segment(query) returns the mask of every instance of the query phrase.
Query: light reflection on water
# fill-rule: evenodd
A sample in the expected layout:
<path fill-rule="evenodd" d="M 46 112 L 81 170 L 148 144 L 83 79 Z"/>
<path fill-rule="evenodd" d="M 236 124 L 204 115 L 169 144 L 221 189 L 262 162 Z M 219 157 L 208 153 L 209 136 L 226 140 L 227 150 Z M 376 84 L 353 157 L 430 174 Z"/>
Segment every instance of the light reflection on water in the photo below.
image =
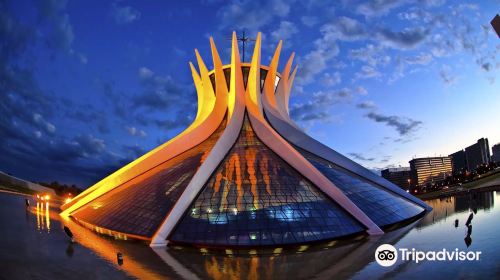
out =
<path fill-rule="evenodd" d="M 349 243 L 337 243 L 334 247 L 325 249 L 321 246 L 300 247 L 301 253 L 298 246 L 293 252 L 276 250 L 276 254 L 257 256 L 246 256 L 227 255 L 223 252 L 215 254 L 202 253 L 198 250 L 168 248 L 151 250 L 144 242 L 124 241 L 98 235 L 68 219 L 63 219 L 46 204 L 37 204 L 31 212 L 37 217 L 35 230 L 45 232 L 62 240 L 66 240 L 62 228 L 63 224 L 70 227 L 74 234 L 77 244 L 59 241 L 60 245 L 53 245 L 55 251 L 61 250 L 66 257 L 73 259 L 65 268 L 66 274 L 56 274 L 71 277 L 73 271 L 81 270 L 81 261 L 77 254 L 89 248 L 100 260 L 98 265 L 111 266 L 122 271 L 132 278 L 147 279 L 235 279 L 302 279 L 313 278 L 317 279 L 346 278 L 363 279 L 384 278 L 420 278 L 440 276 L 438 278 L 496 278 L 500 270 L 500 215 L 500 192 L 485 192 L 481 193 L 426 201 L 434 210 L 419 221 L 407 226 L 378 237 L 372 237 Z M 398 261 L 394 266 L 387 268 L 379 266 L 374 260 L 374 251 L 379 245 L 385 243 L 393 244 L 396 248 L 407 247 L 425 251 L 442 249 L 482 251 L 482 259 L 478 262 L 422 262 L 418 264 Z M 121 266 L 117 264 L 116 252 L 123 252 L 124 262 Z M 472 212 L 471 227 L 464 225 Z M 458 225 L 454 226 L 457 219 Z"/>
<path fill-rule="evenodd" d="M 35 211 L 37 218 L 37 230 L 40 232 L 45 232 L 50 233 L 50 225 L 51 227 L 50 220 L 51 222 L 50 215 L 50 206 L 49 202 L 41 202 L 37 201 L 36 204 L 36 211 Z"/>

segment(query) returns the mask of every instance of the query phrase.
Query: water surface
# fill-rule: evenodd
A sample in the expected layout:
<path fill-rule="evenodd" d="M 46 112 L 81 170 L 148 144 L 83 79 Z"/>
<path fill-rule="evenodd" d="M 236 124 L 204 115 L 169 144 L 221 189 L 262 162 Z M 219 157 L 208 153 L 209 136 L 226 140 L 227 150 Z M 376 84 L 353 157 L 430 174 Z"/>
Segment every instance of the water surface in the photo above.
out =
<path fill-rule="evenodd" d="M 435 209 L 419 221 L 378 237 L 372 237 L 350 242 L 335 242 L 312 246 L 301 246 L 285 250 L 277 250 L 270 254 L 257 256 L 250 251 L 243 255 L 237 255 L 232 251 L 212 253 L 201 250 L 172 248 L 152 250 L 145 243 L 112 239 L 95 233 L 67 219 L 62 219 L 58 214 L 57 205 L 32 202 L 31 208 L 27 212 L 23 196 L 0 193 L 0 272 L 0 279 L 86 279 L 231 279 L 235 278 L 252 279 L 322 279 L 343 278 L 365 279 L 398 278 L 404 279 L 433 277 L 456 279 L 471 278 L 496 279 L 500 273 L 500 192 L 484 192 L 426 201 Z M 432 262 L 426 261 L 419 263 L 398 261 L 395 265 L 387 268 L 379 266 L 374 260 L 375 248 L 384 243 L 392 244 L 397 248 L 405 247 L 425 251 L 446 249 L 450 250 L 481 251 L 481 260 L 473 262 Z M 63 224 L 71 227 L 78 244 L 70 244 L 62 229 Z M 116 252 L 121 252 L 124 257 L 123 265 L 118 265 L 116 258 Z M 474 213 L 470 229 L 465 225 L 470 213 Z M 458 218 L 458 227 L 454 224 Z"/>

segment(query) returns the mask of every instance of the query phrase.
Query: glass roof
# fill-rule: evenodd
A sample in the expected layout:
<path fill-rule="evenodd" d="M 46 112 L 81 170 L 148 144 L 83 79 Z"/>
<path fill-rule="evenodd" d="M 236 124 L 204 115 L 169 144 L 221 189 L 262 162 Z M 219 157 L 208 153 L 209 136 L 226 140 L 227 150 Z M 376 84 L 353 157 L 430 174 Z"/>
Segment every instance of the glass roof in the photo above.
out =
<path fill-rule="evenodd" d="M 362 232 L 366 229 L 260 141 L 255 134 L 246 116 L 244 124 L 236 143 L 193 203 L 169 238 L 173 242 L 201 244 L 209 245 L 250 246 L 291 244 L 330 239 L 356 233 Z"/>
<path fill-rule="evenodd" d="M 298 151 L 339 188 L 371 219 L 380 227 L 390 225 L 413 217 L 425 211 L 422 207 L 388 190 L 384 189 L 376 184 L 366 180 L 344 169 L 300 148 L 296 147 Z"/>

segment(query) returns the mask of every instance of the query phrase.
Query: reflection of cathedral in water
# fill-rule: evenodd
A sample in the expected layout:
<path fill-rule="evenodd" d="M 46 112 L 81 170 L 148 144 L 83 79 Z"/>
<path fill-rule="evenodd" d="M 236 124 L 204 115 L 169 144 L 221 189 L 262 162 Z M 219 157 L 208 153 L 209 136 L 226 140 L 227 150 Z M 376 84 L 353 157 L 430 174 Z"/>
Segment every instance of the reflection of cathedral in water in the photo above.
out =
<path fill-rule="evenodd" d="M 457 196 L 435 199 L 426 201 L 433 209 L 433 211 L 427 215 L 418 223 L 417 228 L 425 227 L 432 224 L 446 219 L 453 214 L 471 211 L 475 213 L 479 210 L 489 211 L 488 210 L 494 207 L 494 198 L 495 192 L 476 192 Z"/>

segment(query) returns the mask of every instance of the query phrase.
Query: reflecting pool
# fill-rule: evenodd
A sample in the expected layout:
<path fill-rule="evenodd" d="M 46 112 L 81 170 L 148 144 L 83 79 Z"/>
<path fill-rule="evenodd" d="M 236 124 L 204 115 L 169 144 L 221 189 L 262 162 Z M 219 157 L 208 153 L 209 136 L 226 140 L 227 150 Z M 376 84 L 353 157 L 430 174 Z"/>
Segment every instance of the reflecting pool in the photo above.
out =
<path fill-rule="evenodd" d="M 456 279 L 470 278 L 495 279 L 500 273 L 500 192 L 484 192 L 425 201 L 435 209 L 417 222 L 378 237 L 371 237 L 348 242 L 344 241 L 287 248 L 272 248 L 263 256 L 251 250 L 237 252 L 229 250 L 214 253 L 203 249 L 176 248 L 150 249 L 145 243 L 132 241 L 116 240 L 95 233 L 68 219 L 62 219 L 58 214 L 58 206 L 53 203 L 36 203 L 32 198 L 30 208 L 26 209 L 24 196 L 0 193 L 0 279 L 58 279 L 62 278 L 71 279 L 231 279 L 330 279 L 334 278 L 373 279 L 399 278 L 404 279 L 433 277 Z M 448 250 L 481 251 L 480 261 L 441 261 L 405 262 L 399 259 L 392 267 L 382 267 L 374 260 L 374 253 L 377 247 L 385 242 L 396 247 L 428 251 Z M 76 243 L 72 245 L 62 229 L 65 224 L 74 232 Z M 117 264 L 117 252 L 123 253 L 123 264 Z"/>

